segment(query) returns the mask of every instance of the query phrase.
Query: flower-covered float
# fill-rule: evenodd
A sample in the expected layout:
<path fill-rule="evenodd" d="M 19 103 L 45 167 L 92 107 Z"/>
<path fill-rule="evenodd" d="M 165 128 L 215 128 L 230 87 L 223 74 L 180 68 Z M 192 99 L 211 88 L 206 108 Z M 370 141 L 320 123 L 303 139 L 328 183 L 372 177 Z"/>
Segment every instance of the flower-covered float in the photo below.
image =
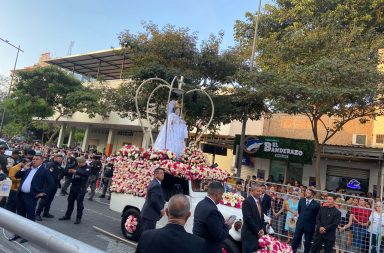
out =
<path fill-rule="evenodd" d="M 183 179 L 190 180 L 203 180 L 224 181 L 228 178 L 229 173 L 217 167 L 213 167 L 208 164 L 206 157 L 202 151 L 194 147 L 190 147 L 186 148 L 184 153 L 177 160 L 175 154 L 169 150 L 160 151 L 152 149 L 140 149 L 132 145 L 126 145 L 119 150 L 118 156 L 114 158 L 114 173 L 111 188 L 111 192 L 121 193 L 125 193 L 141 197 L 145 197 L 147 188 L 153 176 L 153 171 L 157 168 L 163 168 L 167 174 Z"/>

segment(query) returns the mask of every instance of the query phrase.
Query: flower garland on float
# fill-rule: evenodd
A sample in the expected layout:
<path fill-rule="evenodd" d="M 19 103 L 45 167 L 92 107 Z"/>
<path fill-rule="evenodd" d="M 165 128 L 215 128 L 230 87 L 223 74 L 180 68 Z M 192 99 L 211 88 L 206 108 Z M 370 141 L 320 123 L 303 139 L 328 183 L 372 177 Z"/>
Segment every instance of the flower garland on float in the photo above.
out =
<path fill-rule="evenodd" d="M 152 179 L 153 171 L 157 168 L 163 168 L 165 172 L 171 175 L 188 180 L 201 180 L 205 179 L 210 180 L 224 181 L 229 177 L 229 173 L 219 168 L 214 168 L 209 166 L 206 158 L 203 152 L 193 147 L 186 148 L 184 153 L 181 155 L 179 160 L 176 160 L 176 156 L 173 152 L 166 150 L 140 149 L 132 145 L 125 145 L 118 151 L 118 156 L 114 158 L 114 173 L 111 188 L 111 192 L 121 193 L 125 193 L 137 196 L 144 197 L 146 194 L 147 187 Z"/>
<path fill-rule="evenodd" d="M 230 192 L 227 192 L 223 194 L 223 198 L 220 203 L 221 204 L 226 205 L 231 207 L 240 208 L 242 207 L 242 204 L 244 200 L 244 197 L 238 194 Z"/>
<path fill-rule="evenodd" d="M 257 252 L 258 253 L 291 253 L 293 252 L 291 246 L 286 243 L 283 243 L 281 242 L 276 238 L 272 236 L 268 235 L 264 235 L 258 240 L 260 248 Z"/>

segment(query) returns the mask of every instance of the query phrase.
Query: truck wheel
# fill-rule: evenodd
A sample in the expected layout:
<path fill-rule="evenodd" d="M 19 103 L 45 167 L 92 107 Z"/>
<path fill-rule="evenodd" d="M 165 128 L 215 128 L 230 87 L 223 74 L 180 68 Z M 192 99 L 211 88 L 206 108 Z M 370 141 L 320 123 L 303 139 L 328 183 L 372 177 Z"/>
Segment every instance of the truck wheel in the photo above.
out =
<path fill-rule="evenodd" d="M 141 234 L 141 226 L 140 214 L 136 209 L 130 208 L 123 213 L 121 223 L 121 229 L 124 236 L 126 238 L 133 241 L 138 241 L 139 238 Z"/>
<path fill-rule="evenodd" d="M 229 238 L 225 239 L 225 240 L 222 245 L 222 253 L 240 253 L 240 249 L 239 248 L 236 244 L 237 243 L 233 242 L 230 238 Z"/>

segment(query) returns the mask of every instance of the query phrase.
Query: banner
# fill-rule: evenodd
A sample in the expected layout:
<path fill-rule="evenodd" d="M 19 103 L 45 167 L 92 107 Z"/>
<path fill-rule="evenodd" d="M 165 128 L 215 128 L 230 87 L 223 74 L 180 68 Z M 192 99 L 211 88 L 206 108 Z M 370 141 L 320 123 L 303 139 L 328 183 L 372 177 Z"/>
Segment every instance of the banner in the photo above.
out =
<path fill-rule="evenodd" d="M 314 141 L 310 140 L 306 140 L 285 138 L 280 137 L 258 136 L 246 136 L 244 143 L 244 155 L 252 157 L 256 157 L 273 160 L 278 160 L 304 164 L 312 164 L 312 160 L 315 148 Z M 236 135 L 234 145 L 234 152 L 235 154 L 236 146 L 240 144 L 240 135 Z"/>

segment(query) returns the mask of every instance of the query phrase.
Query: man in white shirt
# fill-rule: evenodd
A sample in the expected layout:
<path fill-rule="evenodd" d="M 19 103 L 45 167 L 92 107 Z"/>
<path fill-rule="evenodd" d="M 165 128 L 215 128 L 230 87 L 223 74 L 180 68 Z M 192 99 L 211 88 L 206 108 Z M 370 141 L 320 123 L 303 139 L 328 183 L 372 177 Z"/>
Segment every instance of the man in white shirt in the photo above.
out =
<path fill-rule="evenodd" d="M 31 164 L 27 164 L 24 168 L 17 172 L 15 176 L 17 178 L 21 178 L 21 182 L 19 191 L 18 196 L 17 213 L 22 216 L 35 222 L 35 212 L 38 199 L 46 196 L 50 189 L 54 188 L 54 182 L 52 177 L 49 173 L 45 168 L 42 157 L 39 155 L 34 155 Z M 18 239 L 20 237 L 16 236 L 10 240 Z M 24 238 L 21 242 L 27 242 Z"/>

